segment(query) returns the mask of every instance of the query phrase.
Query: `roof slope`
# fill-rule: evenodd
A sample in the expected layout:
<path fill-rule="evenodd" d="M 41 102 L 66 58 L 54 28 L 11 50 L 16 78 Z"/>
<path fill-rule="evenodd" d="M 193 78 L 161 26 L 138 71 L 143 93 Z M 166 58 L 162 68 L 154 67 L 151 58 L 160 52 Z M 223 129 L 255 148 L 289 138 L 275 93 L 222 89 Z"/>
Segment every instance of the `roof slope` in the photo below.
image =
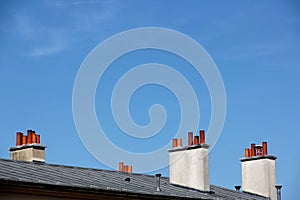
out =
<path fill-rule="evenodd" d="M 102 190 L 125 192 L 147 195 L 155 195 L 162 196 L 187 198 L 204 199 L 216 199 L 233 200 L 240 199 L 251 200 L 255 199 L 260 200 L 266 200 L 267 198 L 256 195 L 235 191 L 211 185 L 211 192 L 207 193 L 196 190 L 173 185 L 169 183 L 169 179 L 165 177 L 161 178 L 161 191 L 156 191 L 155 181 L 155 177 L 150 175 L 132 173 L 132 174 L 115 171 L 103 170 L 68 166 L 29 162 L 15 161 L 3 159 L 0 159 L 0 182 L 11 181 L 36 184 L 45 184 L 57 186 L 64 186 L 73 187 L 75 190 L 85 188 L 85 189 Z M 130 181 L 126 181 L 125 178 L 130 178 Z"/>

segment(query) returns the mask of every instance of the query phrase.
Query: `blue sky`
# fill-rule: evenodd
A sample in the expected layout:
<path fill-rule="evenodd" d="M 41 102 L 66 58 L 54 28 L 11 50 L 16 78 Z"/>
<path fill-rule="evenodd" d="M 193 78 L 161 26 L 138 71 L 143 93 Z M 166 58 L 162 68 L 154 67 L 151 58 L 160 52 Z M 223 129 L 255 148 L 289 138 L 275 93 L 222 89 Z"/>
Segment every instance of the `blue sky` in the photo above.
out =
<path fill-rule="evenodd" d="M 283 199 L 295 199 L 300 177 L 300 160 L 298 154 L 300 107 L 300 67 L 300 5 L 298 1 L 273 1 L 266 1 L 114 1 L 0 1 L 0 8 L 0 89 L 1 93 L 0 114 L 0 158 L 9 158 L 8 147 L 15 145 L 15 132 L 32 129 L 40 133 L 42 142 L 48 146 L 46 156 L 47 163 L 51 163 L 108 169 L 86 150 L 77 133 L 72 114 L 72 94 L 74 81 L 81 64 L 90 51 L 102 41 L 119 32 L 134 28 L 147 27 L 162 27 L 176 30 L 188 35 L 202 45 L 214 60 L 223 78 L 227 97 L 227 112 L 225 124 L 220 138 L 210 154 L 210 179 L 212 184 L 232 188 L 237 184 L 241 184 L 240 158 L 244 156 L 244 148 L 248 147 L 252 142 L 257 143 L 268 141 L 269 153 L 278 157 L 277 162 L 277 182 L 283 185 Z M 200 102 L 201 119 L 199 129 L 207 129 L 210 118 L 210 104 L 209 95 L 202 79 L 186 68 L 180 68 L 180 64 L 184 65 L 183 61 L 163 52 L 153 51 L 130 53 L 127 58 L 120 58 L 98 85 L 96 96 L 96 109 L 99 120 L 104 124 L 106 132 L 115 132 L 109 138 L 122 147 L 131 151 L 142 152 L 153 150 L 153 146 L 144 143 L 133 145 L 125 139 L 118 142 L 118 132 L 113 125 L 107 106 L 101 104 L 101 98 L 107 98 L 116 78 L 127 68 L 117 68 L 118 64 L 126 66 L 146 62 L 163 62 L 179 70 L 188 77 L 194 87 Z M 161 102 L 170 114 L 166 124 L 169 132 L 175 132 L 178 125 L 178 103 L 172 94 L 164 88 L 155 85 L 143 87 L 133 95 L 129 110 L 137 124 L 146 125 L 149 121 L 147 114 L 148 107 L 155 103 Z M 168 169 L 162 169 L 163 176 L 168 176 Z M 103 149 L 104 154 L 110 149 Z M 115 160 L 117 168 L 119 160 Z"/>

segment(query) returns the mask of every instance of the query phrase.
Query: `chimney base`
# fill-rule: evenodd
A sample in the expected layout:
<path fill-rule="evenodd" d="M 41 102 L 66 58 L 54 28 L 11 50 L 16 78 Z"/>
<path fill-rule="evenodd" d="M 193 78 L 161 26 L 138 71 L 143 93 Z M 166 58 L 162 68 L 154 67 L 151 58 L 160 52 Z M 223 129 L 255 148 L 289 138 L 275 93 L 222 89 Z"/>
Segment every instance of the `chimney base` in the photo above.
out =
<path fill-rule="evenodd" d="M 15 147 L 12 147 L 9 149 L 10 153 L 10 159 L 13 160 L 25 161 L 32 162 L 45 162 L 45 148 L 47 147 L 39 144 L 26 144 L 24 145 L 19 146 Z"/>
<path fill-rule="evenodd" d="M 241 159 L 242 171 L 242 190 L 247 192 L 256 194 L 268 197 L 272 200 L 276 200 L 276 191 L 275 187 L 276 181 L 276 168 L 275 166 L 276 156 L 267 155 L 265 156 L 256 156 L 247 158 L 243 158 Z"/>
<path fill-rule="evenodd" d="M 198 144 L 200 145 L 195 145 L 184 147 L 177 147 L 169 150 L 170 168 L 170 183 L 173 184 L 195 189 L 202 191 L 209 192 L 210 190 L 209 176 L 208 159 L 208 151 L 209 145 L 205 144 Z"/>

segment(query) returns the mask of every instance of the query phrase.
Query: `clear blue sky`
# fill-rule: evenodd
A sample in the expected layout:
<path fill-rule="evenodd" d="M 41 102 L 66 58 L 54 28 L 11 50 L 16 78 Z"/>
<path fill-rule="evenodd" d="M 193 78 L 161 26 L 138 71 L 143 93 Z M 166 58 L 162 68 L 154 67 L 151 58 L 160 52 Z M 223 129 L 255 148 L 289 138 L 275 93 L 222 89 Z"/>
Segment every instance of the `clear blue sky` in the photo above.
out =
<path fill-rule="evenodd" d="M 0 92 L 0 158 L 9 158 L 8 147 L 15 145 L 15 132 L 32 129 L 41 134 L 42 143 L 47 145 L 46 162 L 51 163 L 109 169 L 90 154 L 81 142 L 74 124 L 72 112 L 72 94 L 74 81 L 81 64 L 90 51 L 102 41 L 119 32 L 134 28 L 145 27 L 162 27 L 177 30 L 193 38 L 204 47 L 216 63 L 224 81 L 227 98 L 227 114 L 224 128 L 218 142 L 209 155 L 210 163 L 210 179 L 212 184 L 230 188 L 237 184 L 241 184 L 240 158 L 244 156 L 244 149 L 252 143 L 268 142 L 270 154 L 277 156 L 277 182 L 283 185 L 283 199 L 296 199 L 300 176 L 300 162 L 298 150 L 300 135 L 300 78 L 300 2 L 294 1 L 166 1 L 0 1 Z M 171 112 L 168 124 L 169 132 L 172 132 L 180 120 L 178 116 L 178 104 L 171 93 L 163 88 L 153 85 L 135 93 L 132 100 L 130 111 L 137 124 L 146 125 L 149 121 L 147 110 L 149 105 L 162 101 L 166 106 L 166 110 Z M 98 86 L 96 97 L 96 107 L 98 118 L 105 122 L 105 131 L 118 134 L 112 122 L 108 122 L 110 116 L 101 104 L 101 94 L 113 86 L 114 73 L 120 75 L 123 69 L 113 68 Z M 119 60 L 120 65 L 128 65 L 134 60 L 149 62 L 154 59 L 168 62 L 171 66 L 182 62 L 162 52 L 150 51 L 134 55 L 129 54 L 127 59 Z M 199 129 L 207 129 L 210 117 L 210 108 L 209 95 L 203 86 L 199 86 L 197 93 L 200 103 L 201 119 Z M 117 135 L 110 134 L 111 139 L 121 147 L 136 152 L 146 152 L 154 147 L 146 144 L 133 145 L 125 139 L 120 142 Z M 191 72 L 183 70 L 193 82 L 197 80 Z M 168 176 L 168 169 L 162 169 L 163 176 Z M 103 149 L 104 154 L 110 149 Z M 117 168 L 119 160 L 115 160 Z"/>

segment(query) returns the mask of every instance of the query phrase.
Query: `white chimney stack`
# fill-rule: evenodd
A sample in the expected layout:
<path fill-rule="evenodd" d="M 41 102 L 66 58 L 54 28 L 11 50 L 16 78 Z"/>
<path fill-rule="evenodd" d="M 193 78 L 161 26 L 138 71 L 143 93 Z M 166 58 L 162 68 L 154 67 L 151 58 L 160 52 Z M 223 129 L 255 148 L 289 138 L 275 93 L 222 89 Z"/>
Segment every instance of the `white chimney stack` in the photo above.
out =
<path fill-rule="evenodd" d="M 242 174 L 242 189 L 243 191 L 260 195 L 270 198 L 272 200 L 276 200 L 277 198 L 275 184 L 276 186 L 276 157 L 274 156 L 268 155 L 267 150 L 267 143 L 263 141 L 262 146 L 258 146 L 252 143 L 250 149 L 245 149 L 245 158 L 241 158 Z"/>
<path fill-rule="evenodd" d="M 193 133 L 191 132 L 188 133 L 188 146 L 182 147 L 182 139 L 173 139 L 173 148 L 169 150 L 170 168 L 170 184 L 178 185 L 195 189 L 208 192 L 210 191 L 209 175 L 208 158 L 208 151 L 209 145 L 205 144 L 205 137 L 204 132 L 202 129 L 200 132 L 200 142 L 199 140 L 199 136 L 194 136 L 193 138 Z"/>

